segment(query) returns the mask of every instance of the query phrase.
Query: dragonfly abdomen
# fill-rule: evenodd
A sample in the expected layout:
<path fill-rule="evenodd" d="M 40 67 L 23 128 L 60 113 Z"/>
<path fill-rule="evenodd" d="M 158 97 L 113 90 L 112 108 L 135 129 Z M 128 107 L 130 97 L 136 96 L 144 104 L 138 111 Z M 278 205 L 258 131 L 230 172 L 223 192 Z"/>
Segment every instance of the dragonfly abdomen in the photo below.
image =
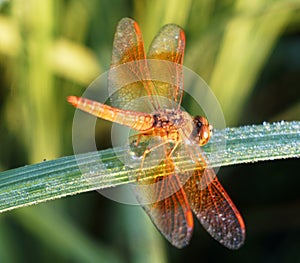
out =
<path fill-rule="evenodd" d="M 94 101 L 85 98 L 73 96 L 69 96 L 67 101 L 75 107 L 79 109 L 95 116 L 109 121 L 118 123 L 139 131 L 145 131 L 150 130 L 153 126 L 154 119 L 151 115 L 144 113 L 132 111 L 124 110 L 116 108 Z"/>

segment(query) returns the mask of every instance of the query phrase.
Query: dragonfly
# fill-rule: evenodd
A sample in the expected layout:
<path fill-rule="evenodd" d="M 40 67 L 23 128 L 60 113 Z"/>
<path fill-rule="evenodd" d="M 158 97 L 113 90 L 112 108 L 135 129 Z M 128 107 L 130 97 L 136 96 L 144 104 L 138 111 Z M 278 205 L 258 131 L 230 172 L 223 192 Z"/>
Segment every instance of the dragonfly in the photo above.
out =
<path fill-rule="evenodd" d="M 82 97 L 70 96 L 67 99 L 74 107 L 102 119 L 124 125 L 137 132 L 135 143 L 136 147 L 143 141 L 158 138 L 150 147 L 146 147 L 141 156 L 140 170 L 151 175 L 157 173 L 157 176 L 151 176 L 146 185 L 151 183 L 152 189 L 145 192 L 136 193 L 137 198 L 155 226 L 172 245 L 178 248 L 183 248 L 189 244 L 194 228 L 194 215 L 208 233 L 221 244 L 230 249 L 238 249 L 243 245 L 245 238 L 245 225 L 240 213 L 218 180 L 215 173 L 204 156 L 201 146 L 208 142 L 212 134 L 212 127 L 204 116 L 191 116 L 180 107 L 183 95 L 183 77 L 182 70 L 185 47 L 185 34 L 182 28 L 175 24 L 168 24 L 161 28 L 153 40 L 146 55 L 141 31 L 136 21 L 130 18 L 123 18 L 118 24 L 114 38 L 111 65 L 111 72 L 108 77 L 108 88 L 114 91 L 111 98 L 111 105 L 105 104 Z M 170 84 L 157 80 L 151 80 L 151 75 L 155 66 L 149 65 L 151 60 L 173 63 L 174 67 L 166 67 L 173 80 Z M 163 157 L 157 167 L 152 169 L 144 169 L 145 160 L 158 149 L 162 149 Z M 141 98 L 151 106 L 151 110 L 140 111 L 133 106 L 126 108 L 128 102 Z M 113 86 L 126 74 L 131 74 L 138 77 L 139 81 L 124 84 L 122 88 L 118 89 Z M 175 163 L 175 157 L 192 160 L 194 164 L 193 169 L 186 171 Z M 119 74 L 115 74 L 112 70 L 129 63 L 128 70 L 124 70 Z M 168 98 L 167 103 L 161 101 L 160 97 Z M 190 146 L 195 146 L 192 151 Z M 137 184 L 141 183 L 137 179 Z"/>

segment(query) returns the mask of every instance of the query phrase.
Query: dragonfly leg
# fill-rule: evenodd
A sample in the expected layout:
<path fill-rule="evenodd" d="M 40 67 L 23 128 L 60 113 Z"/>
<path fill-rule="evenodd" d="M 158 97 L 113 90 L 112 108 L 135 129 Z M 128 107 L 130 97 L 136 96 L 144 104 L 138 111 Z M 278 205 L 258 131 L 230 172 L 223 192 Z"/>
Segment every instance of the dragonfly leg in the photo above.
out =
<path fill-rule="evenodd" d="M 175 150 L 181 142 L 182 141 L 177 141 L 176 143 L 172 148 L 168 154 L 168 158 L 170 158 L 174 152 Z"/>
<path fill-rule="evenodd" d="M 160 147 L 164 146 L 172 141 L 166 138 L 163 142 L 157 144 L 150 148 L 147 148 L 144 152 L 142 158 L 141 167 L 140 165 L 141 172 L 142 170 L 145 162 L 146 156 L 154 150 Z M 138 176 L 137 179 L 137 181 L 139 181 L 141 176 Z M 142 133 L 141 136 L 143 135 Z"/>
<path fill-rule="evenodd" d="M 147 132 L 141 132 L 137 134 L 133 135 L 137 137 L 138 138 L 131 143 L 134 143 L 134 146 L 137 147 L 138 147 L 138 146 L 140 142 L 142 137 L 148 137 L 152 135 L 152 129 L 149 130 L 145 131 Z"/>
<path fill-rule="evenodd" d="M 139 133 L 137 136 L 137 139 L 135 143 L 135 145 L 137 148 L 141 139 L 141 137 L 146 136 L 147 136 L 147 135 L 143 133 Z"/>

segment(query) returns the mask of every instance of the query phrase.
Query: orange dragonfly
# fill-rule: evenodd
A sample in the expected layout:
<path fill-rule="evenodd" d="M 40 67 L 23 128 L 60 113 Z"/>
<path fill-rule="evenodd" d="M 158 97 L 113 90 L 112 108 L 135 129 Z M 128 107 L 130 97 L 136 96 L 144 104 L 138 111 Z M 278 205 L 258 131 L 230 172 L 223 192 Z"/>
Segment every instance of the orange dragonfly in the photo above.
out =
<path fill-rule="evenodd" d="M 156 168 L 148 173 L 157 174 L 148 180 L 146 185 L 151 183 L 152 187 L 149 191 L 136 193 L 138 200 L 157 228 L 173 246 L 180 248 L 186 246 L 190 241 L 194 225 L 193 212 L 206 230 L 212 237 L 229 249 L 237 249 L 244 243 L 245 235 L 245 226 L 241 215 L 217 179 L 214 170 L 210 168 L 201 151 L 201 146 L 208 142 L 212 128 L 205 117 L 198 116 L 192 117 L 180 109 L 183 93 L 183 82 L 182 67 L 185 45 L 185 33 L 179 26 L 172 24 L 165 25 L 156 36 L 151 44 L 146 58 L 141 31 L 137 23 L 129 18 L 124 18 L 119 23 L 115 33 L 112 56 L 111 70 L 128 63 L 129 67 L 127 74 L 132 74 L 139 77 L 140 81 L 125 84 L 120 90 L 114 87 L 116 81 L 124 76 L 124 71 L 118 74 L 109 72 L 108 88 L 113 92 L 111 99 L 112 106 L 104 104 L 81 97 L 69 96 L 68 101 L 75 107 L 100 118 L 127 126 L 138 132 L 135 142 L 136 147 L 143 138 L 150 139 L 156 137 L 160 138 L 156 145 L 146 149 L 142 155 L 141 170 L 149 170 L 143 169 L 146 158 L 159 148 L 163 149 L 164 157 Z M 176 66 L 167 70 L 173 77 L 174 82 L 170 84 L 163 83 L 162 81 L 150 79 L 153 68 L 147 61 L 153 59 L 172 63 Z M 130 104 L 132 108 L 124 109 L 130 101 L 146 97 L 154 112 L 145 112 L 137 111 L 134 107 L 134 103 Z M 196 166 L 188 172 L 174 164 L 175 157 L 189 158 Z M 162 103 L 157 97 L 169 98 L 170 103 Z M 190 150 L 191 145 L 195 146 L 194 150 Z"/>

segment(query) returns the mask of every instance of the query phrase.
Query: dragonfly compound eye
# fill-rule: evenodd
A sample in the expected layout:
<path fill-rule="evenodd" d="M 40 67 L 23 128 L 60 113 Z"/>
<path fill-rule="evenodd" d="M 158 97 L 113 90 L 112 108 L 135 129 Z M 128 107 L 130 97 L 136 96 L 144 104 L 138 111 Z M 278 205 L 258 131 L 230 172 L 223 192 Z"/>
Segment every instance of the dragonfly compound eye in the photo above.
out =
<path fill-rule="evenodd" d="M 212 127 L 208 122 L 208 121 L 205 117 L 199 116 L 195 116 L 193 120 L 194 126 L 194 128 L 192 134 L 193 139 L 201 146 L 207 143 L 210 138 L 212 131 Z"/>

